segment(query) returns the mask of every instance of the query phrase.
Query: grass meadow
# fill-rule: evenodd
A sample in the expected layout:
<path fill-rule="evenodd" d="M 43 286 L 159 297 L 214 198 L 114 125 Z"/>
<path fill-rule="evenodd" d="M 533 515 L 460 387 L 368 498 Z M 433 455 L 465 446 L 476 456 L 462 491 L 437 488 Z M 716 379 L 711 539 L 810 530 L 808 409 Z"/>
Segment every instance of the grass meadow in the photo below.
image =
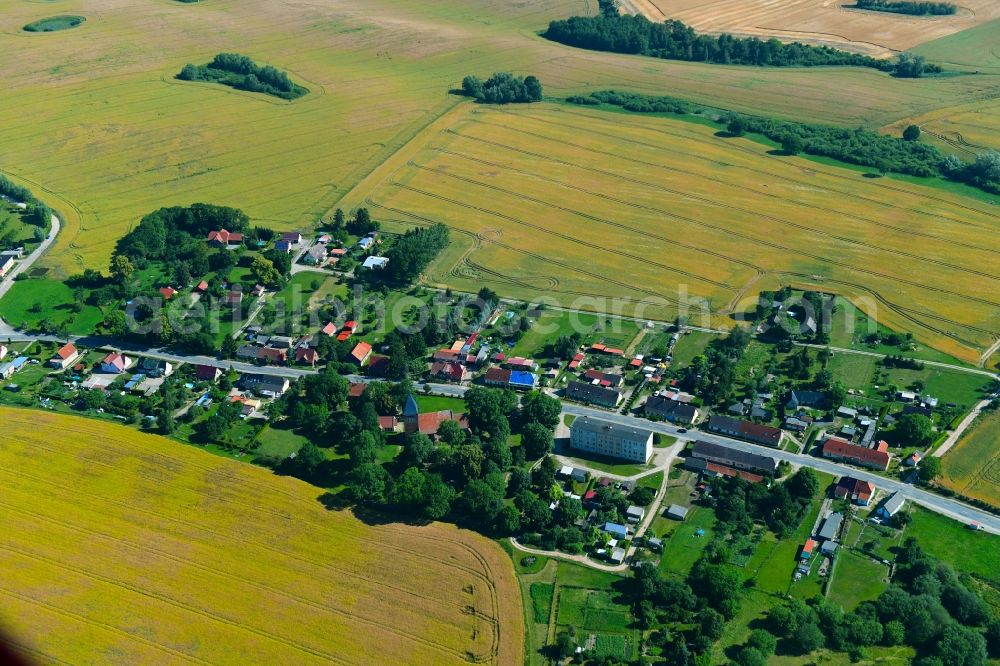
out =
<path fill-rule="evenodd" d="M 681 303 L 697 298 L 712 310 L 713 320 L 693 323 L 713 322 L 756 301 L 757 290 L 782 283 L 834 292 L 866 305 L 886 327 L 914 331 L 918 341 L 973 363 L 1000 329 L 996 299 L 988 285 L 1000 286 L 1000 274 L 994 268 L 1000 247 L 995 241 L 1000 216 L 986 205 L 920 186 L 863 177 L 862 173 L 775 154 L 750 140 L 720 138 L 702 124 L 543 104 L 524 109 L 462 107 L 453 112 L 451 121 L 406 148 L 406 162 L 380 171 L 348 200 L 367 203 L 378 215 L 400 227 L 440 220 L 452 228 L 466 251 L 447 253 L 427 272 L 427 281 L 475 291 L 485 283 L 521 299 L 540 293 L 583 309 L 599 307 L 603 299 L 618 298 L 636 315 L 672 319 Z"/>
<path fill-rule="evenodd" d="M 939 480 L 941 484 L 965 495 L 1000 506 L 1000 409 L 989 412 L 984 412 L 973 426 L 942 459 L 942 474 Z"/>
<path fill-rule="evenodd" d="M 447 93 L 468 73 L 486 75 L 495 70 L 530 71 L 540 77 L 550 95 L 566 95 L 602 87 L 625 87 L 640 92 L 663 92 L 744 111 L 847 125 L 883 126 L 899 118 L 978 98 L 995 77 L 957 77 L 928 81 L 901 81 L 864 68 L 808 69 L 727 67 L 582 51 L 545 41 L 536 34 L 552 19 L 588 11 L 587 4 L 574 0 L 511 3 L 498 0 L 372 0 L 361 5 L 345 0 L 310 5 L 283 0 L 261 4 L 227 0 L 199 3 L 160 2 L 138 6 L 123 0 L 65 0 L 58 10 L 87 18 L 84 28 L 53 34 L 25 34 L 20 27 L 51 14 L 47 4 L 24 2 L 7 6 L 0 20 L 0 65 L 7 74 L 0 109 L 0 164 L 16 181 L 29 186 L 65 217 L 65 228 L 45 263 L 64 273 L 105 266 L 117 239 L 144 214 L 161 206 L 203 201 L 241 207 L 257 222 L 284 229 L 309 227 L 375 168 L 460 101 Z M 291 103 L 210 83 L 175 81 L 172 76 L 187 62 L 202 62 L 221 51 L 237 51 L 285 70 L 312 90 L 308 96 Z"/>
<path fill-rule="evenodd" d="M 0 411 L 0 480 L 4 488 L 0 516 L 5 527 L 0 542 L 0 565 L 6 573 L 0 583 L 0 623 L 26 655 L 46 662 L 80 662 L 96 658 L 135 663 L 191 661 L 215 663 L 464 663 L 469 659 L 497 664 L 515 663 L 522 653 L 523 631 L 517 586 L 509 560 L 496 545 L 479 536 L 444 525 L 366 524 L 344 510 L 327 510 L 317 499 L 320 490 L 294 479 L 276 477 L 266 470 L 215 457 L 113 424 L 43 412 L 5 408 Z"/>

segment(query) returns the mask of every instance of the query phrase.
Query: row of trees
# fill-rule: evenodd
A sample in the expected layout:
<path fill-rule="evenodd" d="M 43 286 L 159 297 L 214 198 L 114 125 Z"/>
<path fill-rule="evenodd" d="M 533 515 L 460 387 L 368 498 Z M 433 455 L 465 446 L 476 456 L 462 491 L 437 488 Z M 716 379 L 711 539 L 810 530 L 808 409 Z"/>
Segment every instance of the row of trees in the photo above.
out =
<path fill-rule="evenodd" d="M 306 89 L 293 83 L 285 72 L 270 65 L 259 66 L 248 56 L 230 53 L 219 53 L 209 64 L 201 66 L 186 64 L 177 76 L 179 80 L 196 81 L 213 81 L 251 92 L 261 92 L 286 99 L 295 99 L 307 93 Z"/>
<path fill-rule="evenodd" d="M 748 133 L 757 133 L 779 143 L 787 154 L 796 154 L 801 152 L 877 169 L 882 173 L 893 172 L 923 177 L 941 176 L 991 192 L 1000 193 L 1000 152 L 987 150 L 968 163 L 953 155 L 946 157 L 935 147 L 919 142 L 919 128 L 909 129 L 903 138 L 880 134 L 863 128 L 851 129 L 818 124 L 797 123 L 764 117 L 729 113 L 725 120 L 728 133 L 736 137 Z M 662 112 L 685 113 L 693 111 L 689 103 L 672 98 L 625 93 L 610 90 L 567 98 L 572 102 L 580 104 L 611 104 L 636 112 Z M 919 56 L 912 57 L 904 53 L 900 57 L 896 67 L 897 75 L 913 77 L 934 69 Z"/>
<path fill-rule="evenodd" d="M 516 76 L 508 72 L 493 73 L 485 82 L 475 76 L 469 75 L 464 78 L 462 84 L 462 93 L 466 96 L 475 98 L 478 102 L 498 104 L 519 103 L 525 103 L 541 101 L 543 93 L 540 81 L 534 76 Z"/>
<path fill-rule="evenodd" d="M 679 20 L 668 20 L 663 23 L 654 23 L 640 15 L 620 15 L 615 9 L 593 17 L 575 17 L 552 21 L 543 35 L 548 39 L 571 46 L 593 50 L 646 55 L 666 59 L 716 63 L 767 66 L 804 66 L 847 65 L 883 68 L 879 61 L 871 57 L 839 50 L 824 46 L 811 46 L 796 42 L 787 44 L 774 39 L 762 40 L 755 37 L 743 38 L 725 34 L 716 37 L 700 34 Z"/>
<path fill-rule="evenodd" d="M 958 9 L 954 4 L 943 2 L 932 2 L 905 0 L 901 1 L 885 0 L 857 0 L 856 7 L 860 9 L 912 15 L 954 15 Z"/>

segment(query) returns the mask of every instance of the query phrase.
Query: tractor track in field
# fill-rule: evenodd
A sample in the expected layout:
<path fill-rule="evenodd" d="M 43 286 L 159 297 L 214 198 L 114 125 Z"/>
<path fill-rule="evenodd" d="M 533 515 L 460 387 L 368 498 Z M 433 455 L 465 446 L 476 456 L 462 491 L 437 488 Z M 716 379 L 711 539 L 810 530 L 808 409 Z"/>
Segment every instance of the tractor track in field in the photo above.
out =
<path fill-rule="evenodd" d="M 841 236 L 769 214 L 752 210 L 634 178 L 623 176 L 594 167 L 577 167 L 616 178 L 626 182 L 640 184 L 655 190 L 669 193 L 716 207 L 740 212 L 831 239 L 864 248 L 871 248 L 869 244 L 847 236 Z M 656 207 L 637 203 L 585 188 L 565 183 L 557 179 L 530 173 L 517 168 L 498 164 L 445 149 L 438 149 L 441 153 L 517 173 L 536 180 L 540 180 L 610 201 L 616 204 L 653 212 L 694 224 L 701 224 L 697 220 Z M 881 251 L 910 258 L 978 276 L 1000 281 L 1000 276 L 939 260 L 891 248 L 879 247 Z M 763 268 L 746 261 L 732 258 L 692 245 L 684 244 L 669 238 L 622 224 L 606 222 L 651 238 L 655 238 L 696 251 L 706 253 L 759 271 Z M 416 165 L 420 168 L 428 169 L 455 178 L 463 178 L 441 170 Z M 568 162 L 551 158 L 548 160 L 571 166 Z M 488 187 L 492 186 L 470 179 L 473 183 Z"/>
<path fill-rule="evenodd" d="M 155 548 L 134 543 L 122 538 L 70 524 L 48 516 L 0 502 L 0 506 L 52 523 L 73 531 L 78 531 L 117 543 L 137 551 L 151 553 L 187 566 L 283 597 L 314 609 L 353 619 L 434 649 L 452 654 L 464 659 L 469 652 L 435 643 L 416 634 L 403 631 L 369 618 L 312 601 L 279 589 L 251 581 L 243 577 L 221 571 Z M 437 604 L 441 599 L 404 588 L 326 563 L 317 562 L 268 545 L 264 542 L 250 540 L 249 542 L 283 557 L 290 557 L 321 569 L 333 571 L 340 575 L 364 581 L 374 588 L 387 588 Z M 490 568 L 474 549 L 463 543 L 447 541 L 453 545 L 458 545 L 479 559 L 483 572 L 452 562 L 448 567 L 460 569 L 480 580 L 496 595 L 495 584 L 489 576 Z M 128 503 L 128 510 L 150 514 L 160 519 L 185 525 L 199 531 L 213 534 L 226 539 L 226 535 L 197 524 L 136 507 Z M 386 543 L 380 545 L 409 555 L 418 561 L 426 561 L 427 554 Z M 63 490 L 60 486 L 22 472 L 12 472 L 17 475 Z M 442 542 L 446 540 L 423 534 L 415 534 L 421 539 Z M 125 503 L 101 500 L 107 505 L 126 508 Z M 92 502 L 93 497 L 78 492 L 66 491 L 66 493 L 86 497 Z M 465 613 L 465 605 L 458 604 L 459 611 Z M 384 529 L 402 534 L 403 529 Z M 499 632 L 498 621 L 494 621 L 495 628 Z M 344 664 L 356 663 L 338 660 Z M 412 537 L 413 533 L 402 536 Z"/>
<path fill-rule="evenodd" d="M 399 181 L 391 181 L 391 185 L 436 198 L 513 222 L 536 230 L 598 251 L 611 252 L 608 248 L 576 238 L 521 219 L 478 206 L 425 191 Z M 501 187 L 480 182 L 473 179 L 422 166 L 410 160 L 408 164 L 412 167 L 493 190 L 515 198 L 562 211 L 602 224 L 628 229 L 629 227 L 597 216 L 547 202 L 541 199 L 511 191 Z M 646 265 L 653 266 L 725 289 L 736 290 L 739 285 L 732 285 L 651 260 L 642 256 L 621 251 L 616 251 L 612 253 Z M 636 232 L 645 235 L 644 232 Z"/>
<path fill-rule="evenodd" d="M 67 570 L 92 581 L 97 581 L 113 587 L 120 588 L 207 619 L 270 640 L 303 653 L 322 658 L 337 663 L 348 665 L 353 664 L 330 654 L 273 634 L 268 631 L 249 626 L 162 594 L 122 581 L 40 554 L 15 548 L 0 542 L 0 549 L 21 557 L 40 561 L 57 568 Z"/>
<path fill-rule="evenodd" d="M 679 305 L 678 299 L 663 295 L 657 292 L 653 292 L 633 284 L 627 284 L 551 258 L 546 256 L 496 241 L 489 242 L 517 254 L 524 255 L 541 262 L 553 264 L 562 268 L 596 278 L 602 281 L 623 287 L 630 291 L 637 291 L 661 298 L 663 302 L 659 302 L 616 295 L 616 299 L 639 305 L 663 306 L 664 302 Z M 389 206 L 368 198 L 364 201 L 370 208 L 378 208 L 417 221 L 425 225 L 429 225 L 440 222 L 414 213 Z M 561 293 L 597 298 L 607 298 L 607 294 L 565 289 L 561 289 Z M 446 224 L 449 228 L 462 233 L 469 233 L 462 229 Z"/>
<path fill-rule="evenodd" d="M 603 199 L 616 204 L 647 210 L 686 222 L 695 222 L 693 219 L 657 208 L 635 203 L 582 187 L 568 184 L 556 179 L 532 173 L 506 165 L 499 164 L 439 147 L 438 152 L 476 163 L 482 164 L 520 174 L 536 180 L 541 180 Z M 651 238 L 740 265 L 755 271 L 762 271 L 762 267 L 745 260 L 733 257 L 626 224 L 591 215 L 600 223 L 631 232 L 644 237 Z M 463 179 L 478 185 L 495 189 L 514 196 L 522 196 L 505 189 L 489 185 L 476 180 L 454 175 L 441 169 L 415 164 L 419 168 L 455 178 Z M 533 202 L 537 202 L 569 212 L 575 215 L 585 215 L 571 209 L 556 206 L 535 198 L 530 198 Z M 660 190 L 683 195 L 681 192 L 649 184 Z M 587 170 L 615 175 L 595 168 L 586 167 Z M 647 183 L 624 177 L 618 177 L 629 182 Z M 570 166 L 570 164 L 553 158 L 549 160 Z"/>
<path fill-rule="evenodd" d="M 857 193 L 824 186 L 823 189 L 857 201 L 946 221 L 992 232 L 997 229 L 992 227 L 938 213 L 930 213 L 864 196 Z M 619 158 L 626 161 L 685 174 L 684 170 L 652 162 L 625 157 L 618 153 L 605 152 L 565 142 L 547 135 L 534 133 L 508 125 L 492 123 L 477 118 L 476 123 L 534 135 L 542 139 L 576 147 L 587 151 Z M 871 225 L 903 232 L 909 235 L 919 235 L 948 243 L 954 243 L 953 239 L 915 231 L 905 227 L 888 225 L 878 220 L 819 206 L 797 202 L 799 206 L 816 209 L 824 213 L 833 213 Z M 648 148 L 649 143 L 569 123 L 543 119 L 536 115 L 529 118 L 545 125 L 579 130 L 581 134 L 592 134 L 609 138 L 621 143 L 629 143 Z M 997 213 L 928 194 L 920 193 L 920 198 L 995 218 L 1000 217 Z M 816 184 L 752 166 L 739 166 L 744 170 L 774 179 L 814 189 Z M 686 140 L 698 140 L 710 143 L 703 137 L 656 127 L 640 127 L 654 133 Z M 784 201 L 783 197 L 742 185 L 733 184 L 723 179 L 704 176 L 705 180 Z M 726 144 L 727 149 L 756 158 L 777 158 L 731 142 Z M 912 190 L 883 183 L 869 182 L 865 186 L 901 193 L 911 197 L 917 196 Z M 695 153 L 673 150 L 674 154 L 710 164 L 717 161 Z M 856 179 L 824 170 L 823 175 L 857 185 Z M 496 112 L 515 118 L 523 117 L 517 111 L 501 110 Z M 565 112 L 541 110 L 539 114 L 556 114 Z M 984 249 L 976 245 L 963 245 L 977 249 Z M 1000 250 L 987 250 L 999 255 Z"/>
<path fill-rule="evenodd" d="M 60 616 L 68 617 L 85 625 L 96 626 L 131 640 L 137 641 L 156 650 L 167 653 L 175 658 L 208 666 L 213 666 L 211 663 L 193 655 L 187 654 L 143 637 L 137 633 L 126 631 L 116 626 L 96 620 L 44 601 L 4 588 L 0 587 L 0 594 L 4 594 L 34 606 L 41 607 Z"/>
<path fill-rule="evenodd" d="M 811 258 L 823 265 L 827 264 L 841 267 L 849 271 L 863 273 L 886 280 L 891 283 L 905 284 L 926 290 L 944 294 L 960 299 L 1000 308 L 1000 302 L 902 278 L 838 261 L 819 255 L 809 253 L 799 248 L 794 248 L 736 231 L 720 225 L 714 225 L 701 221 L 694 221 L 698 226 L 714 229 L 724 234 L 739 237 L 751 242 L 792 254 Z M 476 207 L 435 195 L 428 195 L 467 208 L 478 209 Z M 406 189 L 418 191 L 414 188 L 393 183 Z M 726 285 L 726 287 L 737 291 L 738 287 Z M 507 215 L 495 214 L 506 219 Z M 501 146 L 495 142 L 485 141 Z"/>
<path fill-rule="evenodd" d="M 607 249 L 595 244 L 577 239 L 570 235 L 550 230 L 540 225 L 533 224 L 509 215 L 447 197 L 396 181 L 392 181 L 388 185 L 456 206 L 509 221 L 567 241 L 573 244 L 580 245 L 605 253 Z M 615 252 L 616 255 L 633 260 L 642 265 L 653 266 L 722 288 L 732 290 L 738 288 L 704 277 L 695 275 L 683 270 L 674 268 L 662 263 L 649 260 L 639 255 L 623 252 Z M 648 292 L 654 295 L 659 295 L 654 292 Z M 608 279 L 600 276 L 603 281 Z M 524 249 L 518 251 L 525 253 Z"/>

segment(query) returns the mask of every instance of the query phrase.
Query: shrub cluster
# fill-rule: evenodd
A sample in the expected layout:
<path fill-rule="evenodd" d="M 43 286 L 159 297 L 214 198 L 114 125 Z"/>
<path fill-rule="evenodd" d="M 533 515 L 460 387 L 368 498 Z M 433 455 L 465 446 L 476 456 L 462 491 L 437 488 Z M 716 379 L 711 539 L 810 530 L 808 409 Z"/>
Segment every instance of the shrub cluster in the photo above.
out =
<path fill-rule="evenodd" d="M 228 53 L 219 53 L 206 65 L 198 66 L 188 63 L 177 76 L 179 80 L 196 81 L 201 80 L 218 82 L 235 88 L 252 92 L 259 92 L 291 100 L 305 95 L 309 90 L 293 83 L 286 73 L 270 65 L 260 66 L 247 56 Z"/>
<path fill-rule="evenodd" d="M 477 77 L 471 75 L 464 78 L 462 84 L 462 93 L 467 96 L 475 98 L 478 102 L 499 104 L 516 103 L 528 103 L 542 100 L 542 87 L 538 79 L 532 76 L 519 77 L 507 72 L 502 72 L 494 74 L 484 82 Z"/>

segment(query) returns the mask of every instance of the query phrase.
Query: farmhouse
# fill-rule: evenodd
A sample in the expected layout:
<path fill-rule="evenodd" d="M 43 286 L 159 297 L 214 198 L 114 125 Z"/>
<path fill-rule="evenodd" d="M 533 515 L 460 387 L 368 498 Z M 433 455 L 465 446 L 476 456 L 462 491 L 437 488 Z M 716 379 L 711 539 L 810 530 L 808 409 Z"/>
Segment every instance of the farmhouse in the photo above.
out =
<path fill-rule="evenodd" d="M 866 448 L 836 437 L 827 437 L 823 444 L 823 456 L 831 459 L 844 461 L 875 469 L 887 470 L 890 460 L 890 454 L 884 450 Z"/>
<path fill-rule="evenodd" d="M 431 368 L 431 375 L 437 378 L 455 382 L 461 382 L 468 379 L 469 373 L 465 366 L 458 363 L 450 362 L 435 362 Z"/>
<path fill-rule="evenodd" d="M 219 229 L 221 230 L 209 232 L 207 239 L 208 243 L 215 247 L 220 247 L 224 248 L 233 245 L 239 245 L 243 243 L 244 238 L 242 233 L 229 232 L 225 229 Z"/>
<path fill-rule="evenodd" d="M 771 476 L 776 472 L 778 465 L 778 460 L 772 457 L 740 450 L 735 448 L 698 439 L 693 446 L 691 456 L 697 458 L 741 470 L 750 470 Z"/>
<path fill-rule="evenodd" d="M 113 352 L 105 356 L 100 363 L 100 368 L 102 372 L 112 374 L 122 374 L 131 363 L 130 359 L 122 353 L 117 352 Z"/>
<path fill-rule="evenodd" d="M 743 439 L 757 443 L 775 447 L 780 446 L 783 438 L 783 433 L 780 429 L 720 415 L 713 415 L 708 421 L 708 430 L 714 432 Z"/>
<path fill-rule="evenodd" d="M 239 382 L 240 387 L 266 397 L 278 397 L 284 394 L 290 388 L 290 381 L 286 378 L 268 375 L 256 374 L 244 374 L 241 378 Z"/>
<path fill-rule="evenodd" d="M 699 410 L 691 404 L 684 403 L 661 396 L 650 396 L 644 406 L 644 411 L 648 415 L 664 419 L 671 422 L 687 424 L 693 424 L 699 418 Z"/>
<path fill-rule="evenodd" d="M 837 485 L 834 489 L 834 496 L 839 499 L 845 499 L 862 506 L 868 506 L 875 491 L 875 485 L 869 482 L 845 476 L 840 479 Z"/>
<path fill-rule="evenodd" d="M 64 369 L 71 366 L 79 358 L 80 354 L 76 348 L 72 343 L 67 343 L 59 349 L 56 353 L 48 362 L 48 366 L 58 369 Z"/>
<path fill-rule="evenodd" d="M 23 368 L 28 362 L 30 358 L 22 356 L 0 366 L 0 379 L 4 380 L 8 379 Z"/>
<path fill-rule="evenodd" d="M 623 398 L 622 392 L 616 389 L 577 381 L 574 381 L 569 383 L 565 390 L 565 397 L 571 400 L 613 408 L 618 406 L 621 402 Z"/>
<path fill-rule="evenodd" d="M 651 457 L 653 435 L 652 431 L 595 419 L 588 416 L 580 416 L 575 419 L 570 428 L 570 444 L 572 448 L 600 455 L 645 463 Z"/>
<path fill-rule="evenodd" d="M 689 456 L 684 462 L 684 466 L 688 469 L 694 471 L 707 478 L 730 477 L 737 477 L 752 483 L 760 483 L 765 481 L 765 477 L 745 470 L 741 470 L 693 456 Z"/>

